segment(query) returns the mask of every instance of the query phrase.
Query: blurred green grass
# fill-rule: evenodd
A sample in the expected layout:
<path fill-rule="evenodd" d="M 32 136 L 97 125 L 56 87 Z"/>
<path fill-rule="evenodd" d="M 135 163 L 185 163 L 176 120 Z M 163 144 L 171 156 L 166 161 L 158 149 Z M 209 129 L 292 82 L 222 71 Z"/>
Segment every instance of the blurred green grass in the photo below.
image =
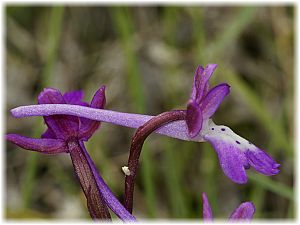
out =
<path fill-rule="evenodd" d="M 215 153 L 210 145 L 203 143 L 190 143 L 153 135 L 146 142 L 143 151 L 134 204 L 134 214 L 143 218 L 201 218 L 201 192 L 207 192 L 216 217 L 225 218 L 242 201 L 253 201 L 257 208 L 256 218 L 294 218 L 294 108 L 294 53 L 294 7 L 290 5 L 273 7 L 203 7 L 199 6 L 175 7 L 46 7 L 6 6 L 7 28 L 6 48 L 7 52 L 7 109 L 20 105 L 36 103 L 36 95 L 46 86 L 52 86 L 61 90 L 84 89 L 89 98 L 100 84 L 107 84 L 107 108 L 122 111 L 153 114 L 177 108 L 184 108 L 191 88 L 194 70 L 198 64 L 216 63 L 220 64 L 212 80 L 212 85 L 222 81 L 231 84 L 231 95 L 224 101 L 214 117 L 217 122 L 230 126 L 238 133 L 269 152 L 282 166 L 281 174 L 273 177 L 267 177 L 248 171 L 250 183 L 241 186 L 234 184 L 223 175 Z M 7 166 L 7 194 L 12 197 L 6 199 L 7 218 L 35 218 L 44 215 L 48 217 L 87 217 L 84 207 L 85 203 L 67 158 L 47 157 L 27 152 L 23 153 L 14 146 L 8 145 Z M 95 161 L 98 169 L 119 199 L 123 198 L 123 175 L 120 168 L 127 163 L 128 151 L 133 130 L 103 124 L 102 128 L 88 144 L 87 148 Z M 41 120 L 25 123 L 25 119 L 17 123 L 8 115 L 7 131 L 37 136 L 41 133 Z M 78 211 L 83 211 L 80 215 L 70 214 L 67 207 L 73 196 L 79 201 Z M 53 199 L 46 198 L 43 189 L 49 191 Z M 17 99 L 13 97 L 17 94 L 24 97 Z M 18 76 L 25 76 L 24 81 Z"/>
<path fill-rule="evenodd" d="M 141 79 L 139 68 L 139 62 L 136 56 L 134 45 L 134 41 L 132 37 L 134 30 L 131 17 L 128 8 L 111 8 L 111 14 L 114 22 L 114 26 L 116 31 L 120 37 L 123 53 L 125 57 L 127 84 L 129 91 L 130 96 L 129 100 L 133 102 L 132 111 L 142 114 L 146 113 L 145 103 L 145 99 L 143 91 L 143 83 Z M 143 177 L 143 183 L 145 190 L 145 196 L 146 202 L 148 209 L 148 217 L 155 217 L 156 213 L 156 208 L 155 204 L 156 200 L 155 187 L 152 174 L 153 172 L 153 168 L 151 162 L 153 160 L 146 143 L 143 147 L 143 153 L 141 157 L 142 164 L 141 168 Z"/>

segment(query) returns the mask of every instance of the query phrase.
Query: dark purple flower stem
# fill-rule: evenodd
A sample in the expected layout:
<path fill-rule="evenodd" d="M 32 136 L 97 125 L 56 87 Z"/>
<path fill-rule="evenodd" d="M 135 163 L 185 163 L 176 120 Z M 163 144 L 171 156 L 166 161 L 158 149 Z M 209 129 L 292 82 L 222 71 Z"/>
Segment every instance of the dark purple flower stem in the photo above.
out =
<path fill-rule="evenodd" d="M 82 188 L 87 199 L 87 204 L 90 215 L 93 219 L 101 219 L 110 220 L 111 218 L 107 207 L 99 190 L 97 186 L 96 179 L 93 174 L 92 169 L 85 154 L 78 141 L 74 140 L 68 142 L 68 147 L 74 168 L 77 176 L 80 182 Z"/>
<path fill-rule="evenodd" d="M 127 210 L 132 213 L 133 204 L 133 200 L 134 184 L 137 172 L 139 161 L 139 159 L 144 141 L 149 135 L 157 129 L 171 122 L 181 120 L 185 120 L 186 116 L 186 110 L 172 110 L 174 111 L 165 112 L 158 115 L 154 117 L 144 124 L 137 129 L 132 139 L 130 148 L 130 152 L 128 162 L 128 167 L 130 174 L 125 176 L 125 200 L 124 205 Z"/>

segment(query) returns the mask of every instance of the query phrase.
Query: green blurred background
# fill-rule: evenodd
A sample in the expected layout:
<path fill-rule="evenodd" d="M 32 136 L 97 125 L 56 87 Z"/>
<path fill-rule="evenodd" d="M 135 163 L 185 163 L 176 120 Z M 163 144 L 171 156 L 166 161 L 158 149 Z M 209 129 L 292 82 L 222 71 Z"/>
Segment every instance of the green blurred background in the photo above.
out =
<path fill-rule="evenodd" d="M 243 201 L 253 201 L 256 207 L 255 219 L 282 218 L 295 218 L 294 169 L 294 88 L 294 37 L 295 9 L 294 5 L 270 6 L 178 6 L 79 6 L 37 6 L 6 5 L 5 12 L 6 69 L 7 132 L 39 137 L 45 128 L 41 118 L 14 119 L 8 111 L 17 106 L 37 103 L 37 95 L 45 87 L 55 87 L 63 92 L 82 88 L 85 92 L 85 100 L 89 101 L 99 85 L 106 84 L 107 109 L 128 112 L 135 112 L 155 115 L 171 109 L 184 109 L 190 93 L 195 69 L 199 64 L 218 63 L 218 67 L 211 81 L 212 86 L 222 81 L 231 84 L 231 93 L 223 102 L 214 116 L 214 122 L 232 127 L 234 131 L 268 152 L 282 165 L 280 174 L 268 178 L 249 169 L 249 182 L 245 185 L 235 184 L 223 174 L 213 148 L 207 143 L 193 143 L 155 135 L 148 138 L 144 147 L 136 187 L 134 203 L 134 215 L 140 218 L 202 219 L 202 206 L 201 193 L 206 191 L 216 218 L 226 218 Z M 68 155 L 49 156 L 23 150 L 7 142 L 6 163 L 5 218 L 88 218 L 85 200 L 73 171 L 71 161 Z M 123 200 L 124 176 L 120 168 L 127 163 L 129 144 L 135 130 L 104 123 L 101 128 L 86 145 L 88 150 L 105 180 L 119 199 Z"/>

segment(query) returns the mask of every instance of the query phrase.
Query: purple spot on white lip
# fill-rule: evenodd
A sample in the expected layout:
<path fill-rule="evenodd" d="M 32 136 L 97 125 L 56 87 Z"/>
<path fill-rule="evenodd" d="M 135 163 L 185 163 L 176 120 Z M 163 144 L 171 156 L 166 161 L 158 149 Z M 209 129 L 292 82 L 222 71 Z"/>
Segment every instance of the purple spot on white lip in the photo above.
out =
<path fill-rule="evenodd" d="M 214 130 L 214 128 L 211 128 L 211 130 Z"/>
<path fill-rule="evenodd" d="M 222 131 L 225 131 L 225 128 L 221 128 Z"/>
<path fill-rule="evenodd" d="M 237 144 L 242 144 L 238 141 L 236 141 Z"/>

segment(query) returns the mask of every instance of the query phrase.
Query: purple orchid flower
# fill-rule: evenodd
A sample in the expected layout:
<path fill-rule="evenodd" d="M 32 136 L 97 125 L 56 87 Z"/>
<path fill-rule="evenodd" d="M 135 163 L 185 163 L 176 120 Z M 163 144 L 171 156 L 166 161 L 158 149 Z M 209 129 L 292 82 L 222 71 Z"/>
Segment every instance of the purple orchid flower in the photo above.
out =
<path fill-rule="evenodd" d="M 87 199 L 87 204 L 90 215 L 94 219 L 111 219 L 107 206 L 111 208 L 113 212 L 115 212 L 118 217 L 124 221 L 134 221 L 135 219 L 123 206 L 116 198 L 97 171 L 95 166 L 84 146 L 84 141 L 87 141 L 100 126 L 100 122 L 75 116 L 65 115 L 53 115 L 51 116 L 43 116 L 48 129 L 42 134 L 41 138 L 30 138 L 15 134 L 7 134 L 5 139 L 25 149 L 35 151 L 46 154 L 69 153 L 71 157 L 75 172 L 80 182 L 82 188 Z M 67 92 L 63 96 L 58 90 L 49 88 L 40 93 L 38 97 L 38 103 L 42 106 L 45 104 L 70 104 L 83 106 L 87 108 L 103 108 L 105 104 L 105 86 L 102 86 L 95 94 L 90 104 L 81 101 L 84 92 L 80 91 Z"/>
<path fill-rule="evenodd" d="M 186 121 L 190 137 L 193 137 L 200 135 L 205 140 L 211 143 L 218 155 L 221 166 L 225 174 L 231 179 L 237 183 L 247 183 L 247 177 L 245 169 L 249 169 L 251 165 L 256 170 L 261 173 L 268 176 L 278 174 L 280 164 L 277 164 L 267 153 L 253 145 L 248 141 L 236 134 L 228 127 L 215 125 L 211 119 L 210 119 L 222 101 L 230 92 L 230 87 L 226 84 L 220 84 L 209 90 L 209 80 L 217 66 L 216 64 L 209 64 L 204 68 L 199 66 L 196 71 L 192 93 L 187 108 L 187 117 Z"/>
<path fill-rule="evenodd" d="M 247 221 L 252 220 L 253 216 L 255 212 L 255 207 L 253 203 L 251 202 L 243 202 L 245 203 L 241 203 L 233 212 L 230 216 L 229 219 L 229 221 L 237 221 L 242 220 Z M 212 212 L 206 193 L 202 193 L 203 209 L 203 219 L 206 221 L 211 221 L 213 220 L 213 216 Z"/>
<path fill-rule="evenodd" d="M 185 120 L 167 122 L 155 130 L 156 133 L 179 139 L 198 142 L 202 142 L 207 141 L 212 144 L 218 156 L 222 168 L 224 172 L 232 181 L 242 184 L 247 182 L 246 170 L 252 166 L 258 172 L 268 176 L 274 175 L 278 173 L 280 164 L 276 163 L 268 154 L 245 139 L 236 134 L 229 127 L 214 124 L 211 118 L 224 98 L 229 94 L 230 88 L 228 84 L 223 83 L 209 89 L 209 80 L 217 66 L 216 64 L 209 64 L 204 68 L 199 66 L 196 71 L 191 95 L 187 107 Z M 153 118 L 153 116 L 118 112 L 107 110 L 90 108 L 78 105 L 49 104 L 47 105 L 41 105 L 23 106 L 16 108 L 11 111 L 15 117 L 36 116 L 45 116 L 62 114 L 71 115 L 133 128 L 138 128 Z"/>

